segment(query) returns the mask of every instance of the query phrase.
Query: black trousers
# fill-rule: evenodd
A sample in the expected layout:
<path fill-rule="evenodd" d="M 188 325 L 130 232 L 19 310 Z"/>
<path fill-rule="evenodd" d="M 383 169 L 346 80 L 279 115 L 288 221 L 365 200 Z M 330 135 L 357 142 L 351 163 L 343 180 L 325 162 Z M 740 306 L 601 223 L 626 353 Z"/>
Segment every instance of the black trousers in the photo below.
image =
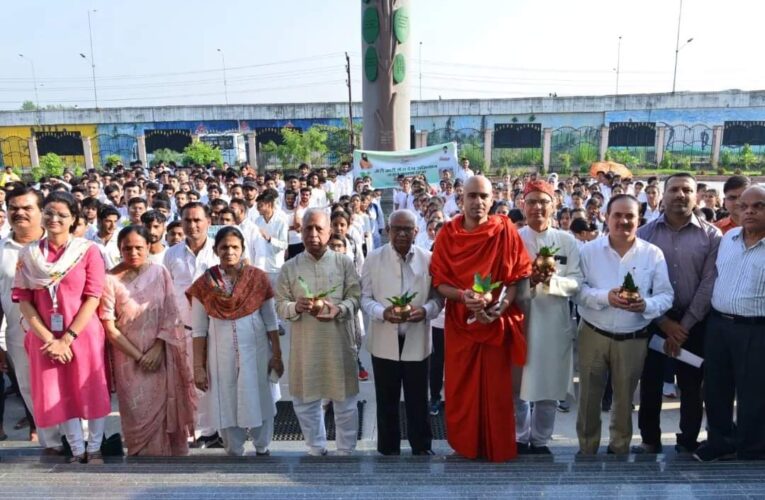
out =
<path fill-rule="evenodd" d="M 704 366 L 705 384 L 705 399 L 707 414 L 709 445 L 721 453 L 737 452 L 741 459 L 765 459 L 765 325 L 738 324 L 712 314 L 707 322 L 706 353 Z M 736 424 L 733 424 L 734 396 L 737 401 Z"/>
<path fill-rule="evenodd" d="M 661 445 L 660 421 L 667 356 L 652 349 L 648 349 L 640 382 L 640 406 L 638 416 L 638 423 L 643 443 L 650 445 Z M 698 444 L 697 440 L 701 427 L 703 415 L 703 403 L 702 390 L 703 372 L 701 368 L 697 368 L 682 362 L 675 362 L 675 369 L 680 395 L 680 431 L 677 435 L 677 443 L 691 450 L 695 449 Z M 692 328 L 687 339 L 682 348 L 703 358 L 704 354 L 705 321 L 701 321 Z M 652 323 L 649 327 L 650 332 L 665 338 L 664 334 Z"/>
<path fill-rule="evenodd" d="M 444 365 L 444 329 L 433 327 L 432 332 L 433 351 L 430 357 L 430 398 L 433 402 L 441 400 L 441 392 L 443 387 Z"/>
<path fill-rule="evenodd" d="M 432 437 L 428 408 L 428 359 L 421 361 L 395 361 L 372 356 L 372 365 L 374 373 L 377 410 L 378 441 L 377 448 L 382 455 L 395 455 L 400 453 L 399 405 L 402 385 L 403 385 L 408 439 L 414 453 L 431 449 Z M 403 345 L 403 338 L 399 338 L 400 350 Z"/>

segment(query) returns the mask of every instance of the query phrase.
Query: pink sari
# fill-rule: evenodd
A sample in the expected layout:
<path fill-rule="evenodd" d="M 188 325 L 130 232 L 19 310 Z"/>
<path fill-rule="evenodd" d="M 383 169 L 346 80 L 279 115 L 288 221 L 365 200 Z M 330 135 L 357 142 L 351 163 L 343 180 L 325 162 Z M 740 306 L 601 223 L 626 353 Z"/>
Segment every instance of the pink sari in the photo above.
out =
<path fill-rule="evenodd" d="M 172 283 L 168 271 L 160 265 L 148 264 L 132 282 L 124 283 L 118 276 L 107 275 L 100 313 L 101 320 L 115 320 L 117 328 L 142 352 L 147 351 L 158 338 L 165 342 L 165 360 L 156 372 L 143 371 L 137 362 L 117 349 L 112 349 L 114 382 L 116 387 L 125 442 L 129 455 L 160 456 L 188 455 L 187 437 L 193 434 L 195 399 L 192 379 L 186 361 L 186 341 L 174 299 Z"/>

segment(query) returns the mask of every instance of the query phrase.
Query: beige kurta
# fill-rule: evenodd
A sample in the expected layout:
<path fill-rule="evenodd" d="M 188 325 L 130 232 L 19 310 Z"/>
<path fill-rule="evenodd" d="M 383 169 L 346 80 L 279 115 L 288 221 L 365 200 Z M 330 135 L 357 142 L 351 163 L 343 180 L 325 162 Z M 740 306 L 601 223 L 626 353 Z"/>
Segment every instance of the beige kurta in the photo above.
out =
<path fill-rule="evenodd" d="M 277 312 L 283 319 L 291 321 L 291 334 L 289 368 L 290 393 L 307 402 L 322 398 L 337 400 L 343 400 L 359 392 L 357 364 L 357 354 L 353 322 L 354 316 L 359 309 L 360 293 L 359 278 L 350 257 L 328 250 L 318 261 L 307 252 L 303 252 L 283 265 L 276 287 Z M 302 277 L 314 294 L 341 285 L 329 297 L 330 301 L 339 307 L 340 313 L 333 321 L 323 322 L 306 313 L 298 314 L 295 309 L 296 300 L 305 295 L 298 282 L 298 277 Z"/>

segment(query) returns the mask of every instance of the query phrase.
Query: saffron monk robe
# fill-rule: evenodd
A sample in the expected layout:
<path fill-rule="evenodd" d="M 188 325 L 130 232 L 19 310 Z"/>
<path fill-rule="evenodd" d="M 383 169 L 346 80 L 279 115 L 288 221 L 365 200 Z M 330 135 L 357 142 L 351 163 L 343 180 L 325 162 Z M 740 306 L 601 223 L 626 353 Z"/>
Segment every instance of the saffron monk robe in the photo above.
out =
<path fill-rule="evenodd" d="M 520 236 L 507 217 L 487 215 L 492 203 L 492 185 L 484 176 L 474 176 L 467 181 L 464 188 L 464 215 L 459 215 L 444 225 L 437 238 L 430 266 L 433 286 L 447 299 L 445 329 L 445 414 L 448 442 L 457 453 L 468 458 L 485 458 L 494 462 L 507 461 L 517 456 L 511 365 L 525 363 L 526 347 L 523 330 L 524 319 L 520 308 L 515 304 L 516 284 L 531 275 L 531 263 Z M 491 302 L 472 291 L 475 273 L 503 283 L 508 290 L 497 311 L 485 307 L 499 300 L 501 287 L 495 290 Z"/>

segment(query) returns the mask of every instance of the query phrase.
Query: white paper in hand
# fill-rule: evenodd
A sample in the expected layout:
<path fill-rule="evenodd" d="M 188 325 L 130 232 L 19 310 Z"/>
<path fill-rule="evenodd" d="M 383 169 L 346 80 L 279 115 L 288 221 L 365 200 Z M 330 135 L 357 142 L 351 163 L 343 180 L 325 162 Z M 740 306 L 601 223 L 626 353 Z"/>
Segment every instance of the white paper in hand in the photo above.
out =
<path fill-rule="evenodd" d="M 679 353 L 676 359 L 697 368 L 701 367 L 704 359 L 686 350 L 681 348 Z M 665 342 L 666 340 L 657 335 L 653 335 L 649 343 L 649 348 L 666 355 L 664 350 Z"/>

